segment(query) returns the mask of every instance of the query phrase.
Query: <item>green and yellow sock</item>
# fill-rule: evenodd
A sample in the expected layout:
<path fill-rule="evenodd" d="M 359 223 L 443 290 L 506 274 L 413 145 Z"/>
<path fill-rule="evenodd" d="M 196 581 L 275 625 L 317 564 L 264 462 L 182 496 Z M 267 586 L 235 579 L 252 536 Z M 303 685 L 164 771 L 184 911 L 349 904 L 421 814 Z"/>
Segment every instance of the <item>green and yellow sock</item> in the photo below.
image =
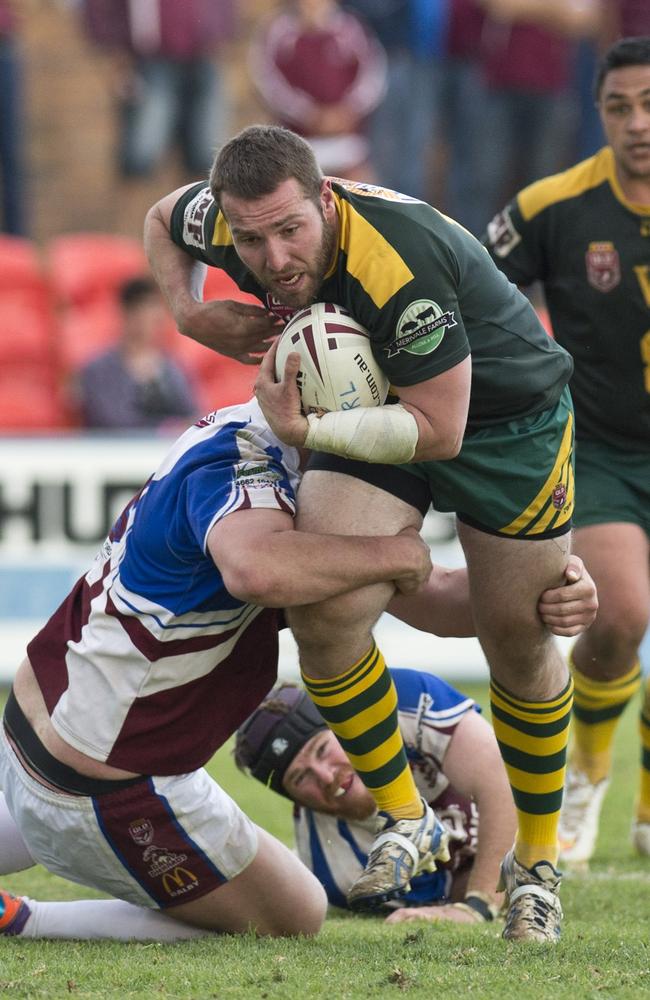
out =
<path fill-rule="evenodd" d="M 398 722 L 396 689 L 381 653 L 374 643 L 367 654 L 343 673 L 334 678 L 319 680 L 302 675 L 303 682 L 312 699 L 330 728 L 336 735 L 356 771 L 373 796 L 379 809 L 389 813 L 396 818 L 410 818 L 422 815 L 422 804 L 408 763 Z"/>
<path fill-rule="evenodd" d="M 645 692 L 639 719 L 639 727 L 641 742 L 641 765 L 639 793 L 636 808 L 636 819 L 643 823 L 650 823 L 650 676 L 645 682 Z"/>
<path fill-rule="evenodd" d="M 558 852 L 557 833 L 566 763 L 566 753 L 573 695 L 573 684 L 570 678 L 564 689 L 552 700 L 541 702 L 527 702 L 511 694 L 493 680 L 490 689 L 493 726 L 512 790 L 518 819 L 518 830 L 515 845 L 515 857 L 525 867 L 530 868 L 543 859 L 557 865 Z"/>
<path fill-rule="evenodd" d="M 586 775 L 592 784 L 596 784 L 608 776 L 611 770 L 612 748 L 616 727 L 624 709 L 639 689 L 641 682 L 640 666 L 638 660 L 629 672 L 623 676 L 611 681 L 592 680 L 581 673 L 570 658 L 569 664 L 574 678 L 575 690 L 573 712 L 573 736 L 570 760 L 572 767 Z"/>

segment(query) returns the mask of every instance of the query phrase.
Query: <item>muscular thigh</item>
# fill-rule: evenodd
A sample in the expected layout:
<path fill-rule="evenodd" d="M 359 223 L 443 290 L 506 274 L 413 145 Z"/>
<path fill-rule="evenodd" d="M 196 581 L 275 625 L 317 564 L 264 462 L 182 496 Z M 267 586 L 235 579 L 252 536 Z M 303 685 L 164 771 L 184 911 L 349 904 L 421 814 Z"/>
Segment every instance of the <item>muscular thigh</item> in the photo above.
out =
<path fill-rule="evenodd" d="M 296 521 L 298 529 L 312 532 L 351 535 L 393 535 L 408 526 L 420 528 L 423 520 L 419 510 L 392 494 L 372 484 L 338 472 L 314 470 L 306 473 L 298 493 L 298 513 Z M 370 630 L 395 592 L 391 582 L 358 589 L 321 603 L 292 609 L 287 617 L 304 655 L 312 643 L 320 646 L 326 642 L 338 665 L 339 657 L 334 648 L 339 637 L 344 647 L 341 653 L 343 660 L 354 660 L 367 650 Z"/>
<path fill-rule="evenodd" d="M 296 525 L 300 530 L 321 533 L 382 535 L 391 535 L 408 526 L 419 528 L 422 522 L 422 515 L 415 507 L 380 487 L 350 475 L 317 469 L 306 471 L 298 493 L 298 509 Z"/>

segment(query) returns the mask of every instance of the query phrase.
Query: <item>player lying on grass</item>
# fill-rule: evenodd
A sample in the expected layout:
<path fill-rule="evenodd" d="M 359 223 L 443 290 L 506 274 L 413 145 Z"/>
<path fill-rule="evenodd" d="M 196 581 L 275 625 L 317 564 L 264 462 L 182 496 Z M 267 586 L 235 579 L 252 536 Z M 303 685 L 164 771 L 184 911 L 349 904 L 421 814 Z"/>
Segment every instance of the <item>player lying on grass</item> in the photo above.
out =
<path fill-rule="evenodd" d="M 412 879 L 411 890 L 387 919 L 392 923 L 413 919 L 468 922 L 494 919 L 503 900 L 496 890 L 501 859 L 515 837 L 516 821 L 513 800 L 493 730 L 478 713 L 475 702 L 429 672 L 406 669 L 390 669 L 398 695 L 398 723 L 418 790 L 450 831 L 450 861 Z M 341 746 L 303 689 L 280 684 L 238 731 L 234 757 L 239 767 L 294 803 L 295 840 L 299 856 L 321 881 L 331 904 L 345 908 L 347 892 L 365 866 L 376 832 L 374 800 L 353 770 Z"/>
<path fill-rule="evenodd" d="M 416 624 L 428 597 L 434 602 L 426 616 L 432 629 L 472 634 L 465 570 L 431 572 L 429 552 L 414 531 L 380 537 L 317 535 L 292 530 L 301 456 L 272 435 L 254 399 L 244 405 L 212 413 L 182 434 L 148 482 L 120 516 L 90 570 L 30 644 L 16 676 L 0 733 L 0 785 L 4 792 L 0 842 L 0 871 L 6 873 L 38 861 L 55 873 L 118 899 L 42 905 L 3 895 L 0 930 L 34 936 L 176 939 L 207 931 L 243 932 L 252 927 L 262 935 L 316 934 L 326 913 L 326 897 L 316 878 L 283 844 L 256 827 L 202 767 L 257 706 L 275 683 L 281 608 L 383 579 L 396 581 L 403 593 L 430 581 L 413 605 L 411 622 Z M 566 567 L 569 585 L 544 593 L 538 608 L 546 627 L 572 633 L 590 624 L 596 613 L 595 587 L 578 562 Z M 393 610 L 409 620 L 403 595 Z"/>

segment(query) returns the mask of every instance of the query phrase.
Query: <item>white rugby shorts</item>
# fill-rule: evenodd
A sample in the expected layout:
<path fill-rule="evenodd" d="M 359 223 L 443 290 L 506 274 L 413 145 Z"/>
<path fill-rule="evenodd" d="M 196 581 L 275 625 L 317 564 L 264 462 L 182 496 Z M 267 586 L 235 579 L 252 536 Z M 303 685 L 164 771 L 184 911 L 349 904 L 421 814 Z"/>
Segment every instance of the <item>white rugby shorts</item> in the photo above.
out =
<path fill-rule="evenodd" d="M 199 898 L 240 874 L 253 860 L 257 851 L 257 832 L 253 823 L 203 768 L 180 776 L 148 777 L 127 788 L 96 796 L 75 795 L 46 788 L 27 773 L 6 737 L 5 729 L 0 723 L 0 782 L 10 811 L 34 859 L 54 874 L 140 906 L 165 909 Z"/>

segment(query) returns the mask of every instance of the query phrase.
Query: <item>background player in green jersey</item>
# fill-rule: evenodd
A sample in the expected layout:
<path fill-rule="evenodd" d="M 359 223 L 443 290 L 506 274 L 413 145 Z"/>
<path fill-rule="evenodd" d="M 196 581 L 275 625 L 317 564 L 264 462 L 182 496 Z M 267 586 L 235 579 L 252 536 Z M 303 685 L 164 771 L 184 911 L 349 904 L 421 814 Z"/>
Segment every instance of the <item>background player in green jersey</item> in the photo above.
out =
<path fill-rule="evenodd" d="M 432 498 L 439 509 L 455 510 L 469 568 L 473 618 L 491 669 L 493 719 L 517 807 L 518 837 L 501 870 L 509 905 L 505 934 L 512 939 L 555 941 L 559 935 L 561 914 L 556 840 L 573 688 L 565 664 L 536 610 L 537 594 L 561 579 L 568 558 L 573 501 L 572 410 L 566 385 L 573 366 L 567 353 L 547 337 L 525 297 L 505 279 L 473 236 L 426 204 L 370 185 L 335 182 L 321 175 L 308 144 L 290 132 L 270 126 L 252 126 L 227 143 L 216 158 L 209 182 L 170 194 L 148 213 L 145 236 L 152 266 L 182 331 L 221 350 L 229 306 L 199 301 L 193 261 L 220 266 L 278 316 L 285 316 L 317 299 L 343 304 L 368 328 L 377 358 L 399 392 L 400 402 L 374 410 L 349 411 L 342 447 L 332 443 L 329 415 L 311 426 L 301 414 L 293 362 L 283 383 L 274 383 L 272 351 L 266 356 L 258 381 L 258 397 L 280 438 L 327 453 L 306 474 L 300 494 L 301 517 L 310 530 L 356 532 L 418 525 Z M 370 631 L 392 594 L 391 586 L 370 587 L 290 616 L 300 649 L 303 680 L 383 812 L 385 827 L 364 875 L 351 889 L 350 902 L 372 905 L 405 890 L 411 875 L 430 862 L 431 822 L 412 782 L 397 724 L 395 689 Z"/>
<path fill-rule="evenodd" d="M 576 642 L 571 656 L 575 688 L 573 740 L 560 828 L 563 861 L 585 864 L 594 852 L 600 810 L 609 779 L 614 731 L 623 709 L 642 684 L 637 650 L 648 624 L 650 608 L 650 36 L 620 40 L 604 56 L 596 80 L 596 98 L 608 145 L 594 156 L 563 173 L 542 180 L 523 190 L 488 226 L 486 244 L 495 261 L 513 281 L 524 286 L 538 279 L 543 283 L 555 338 L 573 354 L 575 368 L 570 384 L 576 412 L 576 473 L 575 548 L 586 562 L 597 583 L 601 607 L 595 625 Z M 642 746 L 640 786 L 632 832 L 633 843 L 640 853 L 650 857 L 650 681 L 646 681 L 640 724 Z"/>

